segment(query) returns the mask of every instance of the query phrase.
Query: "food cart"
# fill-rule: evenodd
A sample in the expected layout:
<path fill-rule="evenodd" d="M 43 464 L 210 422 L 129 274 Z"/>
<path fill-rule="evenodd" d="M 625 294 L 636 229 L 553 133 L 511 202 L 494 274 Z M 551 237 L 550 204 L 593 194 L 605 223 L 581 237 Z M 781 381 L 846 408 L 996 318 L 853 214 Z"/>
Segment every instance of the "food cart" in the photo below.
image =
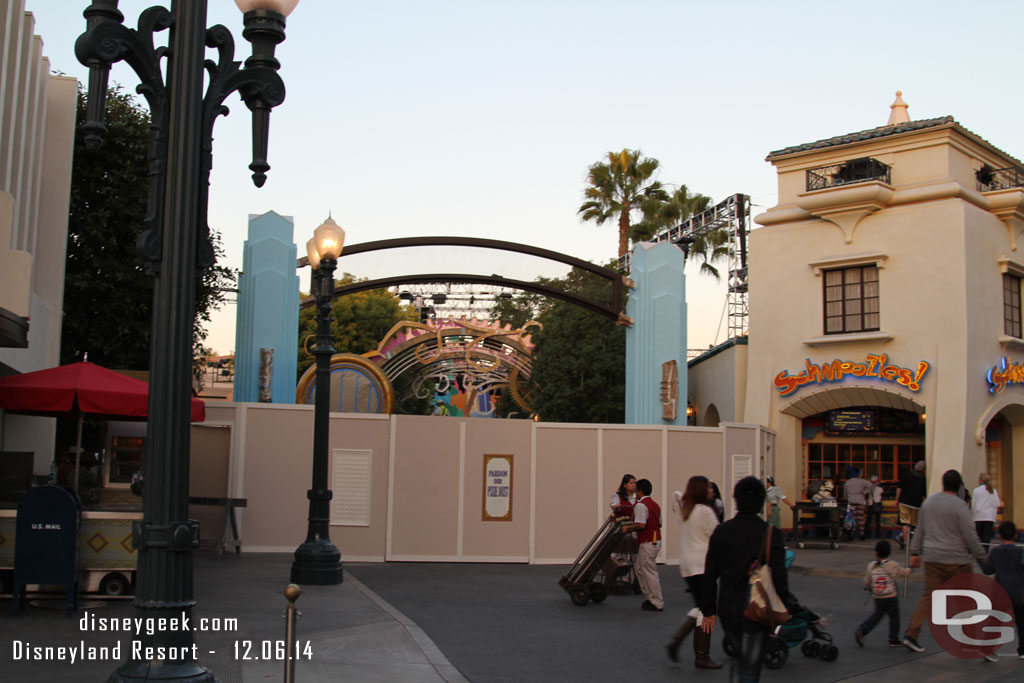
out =
<path fill-rule="evenodd" d="M 148 383 L 86 362 L 0 378 L 0 408 L 13 413 L 55 417 L 70 417 L 78 420 L 78 444 L 75 449 L 74 478 L 70 488 L 79 495 L 80 519 L 78 539 L 79 583 L 81 590 L 114 597 L 132 595 L 138 554 L 132 545 L 132 523 L 142 519 L 142 498 L 131 490 L 133 478 L 142 468 L 145 451 L 146 418 L 148 407 Z M 34 483 L 30 455 L 28 471 L 10 475 L 18 482 L 0 503 L 0 590 L 9 593 L 13 577 L 16 543 L 18 488 L 25 489 Z M 92 468 L 81 468 L 81 424 L 84 417 L 108 420 L 101 461 L 91 461 Z M 192 420 L 198 422 L 206 418 L 203 401 L 192 399 Z M 101 471 L 101 481 L 89 481 L 89 475 L 98 477 Z"/>

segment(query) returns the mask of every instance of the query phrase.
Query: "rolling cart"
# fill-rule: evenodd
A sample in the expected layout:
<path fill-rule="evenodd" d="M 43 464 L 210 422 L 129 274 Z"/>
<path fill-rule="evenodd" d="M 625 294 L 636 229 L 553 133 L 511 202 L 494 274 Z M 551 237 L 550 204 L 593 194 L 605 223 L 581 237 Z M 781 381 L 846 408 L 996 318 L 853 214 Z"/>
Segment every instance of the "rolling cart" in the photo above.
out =
<path fill-rule="evenodd" d="M 827 507 L 814 503 L 798 503 L 793 506 L 793 532 L 798 548 L 803 549 L 809 544 L 827 544 L 833 549 L 838 549 L 841 532 L 842 521 L 845 515 L 846 505 L 840 504 L 834 507 Z M 813 538 L 805 538 L 801 536 L 801 532 L 808 529 L 813 529 L 817 535 Z"/>
<path fill-rule="evenodd" d="M 608 596 L 608 587 L 598 574 L 603 572 L 605 578 L 616 578 L 621 568 L 621 559 L 612 556 L 628 532 L 623 531 L 622 524 L 630 522 L 626 517 L 617 518 L 609 517 L 582 551 L 567 573 L 559 579 L 559 584 L 569 595 L 572 602 L 579 606 L 584 606 L 590 601 L 597 603 L 601 602 Z"/>

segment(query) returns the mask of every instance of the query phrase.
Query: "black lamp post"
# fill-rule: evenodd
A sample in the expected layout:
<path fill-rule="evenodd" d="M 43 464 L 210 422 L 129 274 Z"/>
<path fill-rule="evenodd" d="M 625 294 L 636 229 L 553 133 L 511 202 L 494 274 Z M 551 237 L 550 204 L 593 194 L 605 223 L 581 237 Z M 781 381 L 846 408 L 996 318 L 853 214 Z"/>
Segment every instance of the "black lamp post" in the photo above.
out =
<path fill-rule="evenodd" d="M 307 242 L 307 254 L 312 273 L 311 287 L 315 297 L 317 327 L 316 344 L 312 352 L 316 360 L 316 382 L 315 387 L 312 485 L 307 494 L 309 501 L 309 514 L 306 540 L 296 549 L 291 570 L 291 581 L 298 584 L 335 585 L 343 581 L 340 551 L 329 539 L 330 505 L 332 492 L 328 487 L 328 451 L 330 396 L 330 366 L 333 353 L 331 329 L 331 319 L 334 284 L 333 275 L 343 248 L 345 233 L 329 216 L 314 232 L 314 237 Z"/>
<path fill-rule="evenodd" d="M 284 40 L 285 18 L 298 0 L 235 0 L 244 13 L 244 36 L 254 48 L 243 69 L 235 59 L 233 38 L 225 26 L 206 27 L 207 0 L 173 0 L 170 10 L 151 6 L 140 14 L 137 30 L 125 28 L 117 0 L 95 0 L 84 12 L 88 28 L 76 41 L 76 57 L 90 69 L 87 120 L 83 127 L 87 148 L 96 149 L 102 144 L 107 83 L 111 64 L 124 59 L 140 78 L 139 92 L 147 98 L 151 114 L 147 219 L 136 248 L 154 277 L 145 496 L 142 522 L 133 524 L 133 545 L 139 550 L 135 604 L 139 618 L 167 621 L 168 628 L 141 635 L 142 646 L 167 657 L 146 657 L 126 663 L 111 675 L 110 681 L 172 680 L 196 682 L 215 681 L 213 674 L 198 665 L 192 631 L 180 626 L 182 618 L 190 619 L 194 608 L 192 550 L 198 543 L 198 524 L 188 518 L 192 328 L 197 268 L 212 266 L 213 256 L 206 219 L 213 125 L 217 116 L 228 112 L 222 101 L 237 90 L 253 116 L 253 180 L 258 187 L 265 183 L 269 112 L 285 98 L 274 46 Z M 167 47 L 154 47 L 154 33 L 170 28 Z M 206 47 L 217 48 L 219 60 L 204 62 Z M 209 78 L 208 89 L 203 93 L 204 76 Z"/>

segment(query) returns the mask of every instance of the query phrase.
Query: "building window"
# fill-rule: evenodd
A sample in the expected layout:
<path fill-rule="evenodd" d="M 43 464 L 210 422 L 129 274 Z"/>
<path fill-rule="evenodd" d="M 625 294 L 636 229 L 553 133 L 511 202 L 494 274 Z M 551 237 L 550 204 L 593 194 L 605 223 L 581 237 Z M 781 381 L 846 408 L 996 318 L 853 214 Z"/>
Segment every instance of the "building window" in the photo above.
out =
<path fill-rule="evenodd" d="M 917 461 L 925 459 L 925 445 L 911 444 L 873 443 L 808 443 L 806 478 L 807 483 L 824 479 L 832 479 L 840 493 L 850 468 L 855 468 L 866 478 L 877 474 L 882 482 L 889 483 L 897 482 L 903 474 L 911 469 Z"/>
<path fill-rule="evenodd" d="M 825 334 L 835 334 L 880 330 L 878 265 L 867 265 L 824 271 Z"/>
<path fill-rule="evenodd" d="M 1021 277 L 1006 273 L 1003 277 L 1003 300 L 1004 322 L 1004 334 L 1018 338 L 1022 338 L 1021 319 Z"/>

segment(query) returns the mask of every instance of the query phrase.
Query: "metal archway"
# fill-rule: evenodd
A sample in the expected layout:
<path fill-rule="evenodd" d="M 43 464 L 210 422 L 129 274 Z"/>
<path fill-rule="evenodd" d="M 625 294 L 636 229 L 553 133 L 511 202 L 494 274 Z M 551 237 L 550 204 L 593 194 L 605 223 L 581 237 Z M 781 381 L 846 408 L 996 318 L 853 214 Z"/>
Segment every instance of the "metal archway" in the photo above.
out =
<path fill-rule="evenodd" d="M 535 282 L 529 282 L 496 276 L 443 273 L 403 275 L 364 281 L 336 287 L 334 291 L 335 296 L 405 284 L 420 284 L 444 282 L 478 284 L 487 284 L 529 291 L 564 300 L 613 319 L 619 324 L 632 325 L 632 320 L 622 311 L 623 297 L 623 286 L 632 287 L 632 282 L 617 271 L 599 266 L 569 255 L 529 245 L 489 239 L 448 236 L 401 238 L 368 242 L 345 247 L 341 257 L 381 250 L 422 246 L 452 246 L 482 248 L 515 252 L 555 261 L 588 271 L 608 281 L 612 288 L 612 301 L 610 305 L 602 302 L 566 292 Z M 303 308 L 313 305 L 313 297 L 308 297 L 299 304 Z M 298 267 L 308 266 L 308 259 L 304 257 L 298 260 Z"/>

